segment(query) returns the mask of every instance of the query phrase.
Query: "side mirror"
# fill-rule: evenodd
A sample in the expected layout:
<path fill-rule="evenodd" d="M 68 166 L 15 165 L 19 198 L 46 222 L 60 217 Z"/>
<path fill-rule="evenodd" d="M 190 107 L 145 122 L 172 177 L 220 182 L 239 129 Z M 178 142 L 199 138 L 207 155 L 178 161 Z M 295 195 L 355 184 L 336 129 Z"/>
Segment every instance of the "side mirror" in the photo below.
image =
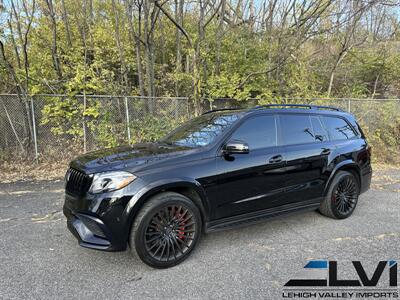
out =
<path fill-rule="evenodd" d="M 232 154 L 248 154 L 249 152 L 249 148 L 248 144 L 242 141 L 238 140 L 231 140 L 226 143 L 227 144 L 223 147 L 223 151 L 225 155 Z"/>

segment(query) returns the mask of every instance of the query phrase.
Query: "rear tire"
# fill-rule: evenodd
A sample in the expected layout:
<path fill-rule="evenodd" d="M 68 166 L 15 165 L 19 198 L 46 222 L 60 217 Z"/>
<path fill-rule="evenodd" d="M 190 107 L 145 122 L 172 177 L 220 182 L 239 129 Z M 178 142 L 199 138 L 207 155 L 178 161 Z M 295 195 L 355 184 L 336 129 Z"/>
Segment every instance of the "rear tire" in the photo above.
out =
<path fill-rule="evenodd" d="M 132 254 L 137 254 L 142 261 L 148 265 L 155 268 L 166 268 L 174 266 L 185 260 L 190 254 L 195 247 L 201 235 L 202 222 L 200 213 L 196 205 L 188 198 L 180 194 L 172 192 L 164 192 L 154 196 L 148 200 L 140 210 L 133 223 L 130 236 L 130 246 Z"/>
<path fill-rule="evenodd" d="M 353 212 L 357 204 L 360 191 L 359 183 L 355 175 L 347 171 L 338 171 L 331 183 L 327 194 L 324 200 L 321 202 L 319 210 L 321 214 L 336 219 L 343 219 L 349 217 Z"/>

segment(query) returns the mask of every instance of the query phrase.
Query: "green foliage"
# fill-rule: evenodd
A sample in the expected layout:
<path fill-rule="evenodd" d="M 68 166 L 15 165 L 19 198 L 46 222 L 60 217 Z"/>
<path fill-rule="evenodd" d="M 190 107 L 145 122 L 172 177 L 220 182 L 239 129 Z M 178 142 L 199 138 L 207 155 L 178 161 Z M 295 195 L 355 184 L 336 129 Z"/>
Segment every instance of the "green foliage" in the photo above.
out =
<path fill-rule="evenodd" d="M 250 89 L 251 87 L 247 85 L 243 88 L 240 87 L 241 79 L 239 74 L 231 74 L 224 72 L 218 76 L 212 75 L 208 80 L 208 84 L 206 88 L 210 97 L 213 98 L 232 98 L 240 100 L 246 99 L 250 97 Z"/>
<path fill-rule="evenodd" d="M 132 143 L 143 142 L 149 142 L 154 141 L 159 139 L 176 127 L 184 120 L 181 118 L 171 118 L 167 116 L 163 116 L 159 117 L 149 115 L 141 119 L 134 120 L 130 122 L 130 127 L 133 134 L 131 138 Z"/>
<path fill-rule="evenodd" d="M 330 97 L 361 97 L 390 98 L 400 97 L 399 21 L 397 8 L 375 2 L 365 7 L 352 37 L 347 36 L 355 20 L 350 7 L 342 7 L 343 3 L 333 1 L 295 2 L 294 9 L 287 12 L 287 19 L 282 20 L 285 13 L 278 14 L 276 10 L 292 7 L 289 2 L 279 3 L 269 23 L 264 13 L 251 16 L 250 2 L 241 6 L 231 3 L 222 23 L 219 13 L 214 14 L 213 7 L 207 7 L 204 19 L 210 21 L 204 29 L 203 38 L 200 33 L 201 23 L 198 2 L 185 2 L 182 24 L 190 37 L 192 46 L 182 34 L 177 40 L 177 28 L 163 13 L 155 9 L 153 1 L 147 1 L 150 15 L 146 17 L 143 7 L 139 11 L 134 0 L 133 31 L 140 36 L 137 40 L 130 28 L 125 0 L 112 2 L 95 0 L 88 2 L 80 0 L 53 1 L 55 12 L 56 32 L 52 31 L 53 25 L 45 2 L 37 3 L 29 35 L 20 37 L 18 31 L 19 26 L 25 34 L 28 18 L 22 8 L 32 10 L 32 3 L 28 2 L 25 8 L 19 0 L 15 0 L 18 17 L 6 5 L 0 14 L 6 22 L 0 23 L 0 38 L 5 46 L 4 58 L 0 57 L 0 92 L 7 93 L 23 88 L 30 94 L 68 94 L 66 98 L 50 97 L 41 111 L 40 123 L 50 128 L 54 135 L 72 137 L 77 140 L 83 136 L 83 122 L 87 127 L 93 145 L 110 147 L 126 141 L 124 121 L 120 105 L 113 102 L 105 106 L 98 101 L 89 101 L 84 109 L 82 100 L 75 95 L 138 95 L 140 76 L 145 97 L 155 91 L 156 96 L 182 96 L 204 98 L 235 98 L 245 106 L 247 98 L 258 98 L 260 103 L 303 102 L 307 99 L 327 96 L 332 70 L 334 74 Z M 378 103 L 373 110 L 379 118 L 362 119 L 371 112 L 365 111 L 360 117 L 374 146 L 395 148 L 399 146 L 399 116 L 391 113 L 399 107 L 391 107 L 387 104 Z M 147 107 L 137 104 L 134 109 L 146 112 L 146 117 L 133 116 L 130 125 L 133 142 L 155 140 L 183 120 L 164 117 L 172 112 L 165 111 L 156 117 L 151 116 Z M 175 17 L 176 9 L 174 1 L 166 1 L 162 7 Z M 346 54 L 338 65 L 334 68 L 345 41 L 349 42 Z M 322 8 L 324 4 L 330 4 L 322 14 L 309 16 Z M 59 59 L 61 75 L 56 71 L 55 58 Z M 336 17 L 339 12 L 343 21 L 338 27 Z M 27 62 L 22 48 L 27 45 Z M 307 13 L 300 17 L 291 14 Z M 373 29 L 374 24 L 379 24 L 378 28 Z M 154 72 L 154 83 L 150 82 Z"/>
<path fill-rule="evenodd" d="M 154 71 L 154 88 L 157 95 L 167 95 L 192 96 L 199 80 L 202 97 L 233 97 L 241 100 L 262 95 L 271 95 L 275 98 L 316 97 L 326 95 L 331 72 L 347 33 L 346 21 L 337 29 L 333 17 L 336 11 L 341 9 L 341 3 L 331 3 L 325 12 L 318 16 L 320 20 L 306 32 L 290 23 L 297 19 L 290 14 L 287 23 L 279 23 L 279 15 L 270 25 L 263 19 L 255 19 L 255 25 L 246 17 L 249 13 L 249 7 L 243 7 L 239 14 L 245 19 L 237 24 L 225 22 L 221 28 L 219 14 L 215 15 L 207 25 L 202 40 L 199 31 L 199 6 L 186 3 L 183 24 L 193 43 L 192 48 L 182 34 L 180 40 L 181 60 L 177 62 L 177 28 L 163 13 L 154 10 L 158 18 L 150 24 L 151 35 L 145 36 L 146 21 L 143 9 L 139 13 L 134 1 L 133 24 L 135 32 L 139 34 L 140 57 L 136 56 L 136 41 L 131 32 L 124 1 L 107 2 L 95 0 L 83 11 L 86 1 L 65 0 L 65 12 L 61 1 L 55 3 L 57 57 L 60 61 L 61 77 L 57 74 L 54 62 L 54 39 L 52 22 L 45 3 L 37 4 L 33 24 L 27 37 L 28 73 L 26 74 L 22 49 L 25 41 L 18 36 L 17 28 L 21 25 L 24 32 L 28 20 L 22 11 L 18 23 L 15 16 L 10 18 L 13 31 L 0 27 L 1 38 L 5 41 L 6 57 L 15 70 L 19 85 L 26 85 L 30 94 L 48 93 L 69 94 L 119 94 L 136 95 L 139 90 L 139 73 L 138 64 L 141 63 L 144 94 L 149 94 L 148 75 Z M 397 96 L 400 88 L 400 59 L 397 46 L 398 41 L 396 12 L 389 7 L 383 7 L 385 16 L 379 23 L 385 30 L 375 32 L 362 22 L 358 23 L 347 54 L 335 71 L 331 97 L 368 97 L 372 95 L 382 97 Z M 313 4 L 297 3 L 295 12 L 307 11 L 305 22 L 314 20 L 309 14 L 316 13 L 322 6 L 313 7 L 318 1 Z M 0 87 L 3 92 L 8 92 L 11 86 L 16 86 L 12 76 L 0 76 Z M 175 12 L 173 1 L 164 3 L 165 9 Z M 7 6 L 2 14 L 8 18 L 11 12 Z M 7 71 L 1 63 L 0 75 L 4 75 Z M 205 19 L 211 16 L 214 11 L 210 8 Z M 149 10 L 154 9 L 154 5 L 149 2 Z M 14 42 L 18 53 L 17 60 Z M 312 5 L 306 9 L 303 5 Z M 343 14 L 343 18 L 352 18 Z"/>
<path fill-rule="evenodd" d="M 62 135 L 66 134 L 79 137 L 83 135 L 82 126 L 80 111 L 83 109 L 82 105 L 77 99 L 72 97 L 62 99 L 52 98 L 48 99 L 48 103 L 44 106 L 42 110 L 42 114 L 41 125 L 46 125 L 51 127 L 51 132 L 56 135 Z"/>

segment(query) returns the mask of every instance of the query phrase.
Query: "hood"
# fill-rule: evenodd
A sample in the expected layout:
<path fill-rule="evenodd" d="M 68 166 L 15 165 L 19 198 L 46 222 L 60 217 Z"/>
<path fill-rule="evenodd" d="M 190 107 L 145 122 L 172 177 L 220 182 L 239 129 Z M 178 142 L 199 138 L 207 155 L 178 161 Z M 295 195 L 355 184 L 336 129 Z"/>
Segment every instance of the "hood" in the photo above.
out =
<path fill-rule="evenodd" d="M 98 150 L 81 155 L 71 162 L 70 166 L 84 171 L 89 174 L 93 173 L 116 170 L 126 170 L 135 171 L 149 165 L 175 157 L 180 156 L 184 156 L 188 154 L 193 153 L 196 149 L 176 145 L 172 145 L 160 143 L 143 143 L 141 144 L 129 145 L 106 149 Z"/>

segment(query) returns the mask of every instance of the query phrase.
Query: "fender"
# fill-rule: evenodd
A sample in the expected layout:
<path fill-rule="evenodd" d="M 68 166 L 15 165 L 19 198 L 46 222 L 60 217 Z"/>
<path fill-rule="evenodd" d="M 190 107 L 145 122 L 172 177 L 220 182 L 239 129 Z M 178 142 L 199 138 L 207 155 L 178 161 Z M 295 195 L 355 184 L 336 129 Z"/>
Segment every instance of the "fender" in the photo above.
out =
<path fill-rule="evenodd" d="M 159 180 L 151 183 L 145 186 L 132 196 L 125 208 L 123 215 L 127 221 L 130 226 L 135 216 L 139 210 L 142 204 L 151 196 L 161 191 L 176 187 L 186 187 L 191 188 L 197 192 L 200 197 L 201 203 L 195 203 L 198 205 L 201 212 L 206 219 L 209 215 L 210 207 L 205 191 L 199 182 L 191 178 L 185 177 L 181 177 L 179 178 L 172 178 Z"/>
<path fill-rule="evenodd" d="M 358 173 L 360 179 L 361 181 L 361 172 L 359 166 L 352 160 L 349 159 L 347 160 L 342 161 L 335 166 L 331 172 L 325 186 L 324 193 L 323 195 L 326 196 L 328 192 L 329 187 L 332 181 L 336 174 L 341 168 L 346 167 L 350 167 L 356 169 Z"/>

